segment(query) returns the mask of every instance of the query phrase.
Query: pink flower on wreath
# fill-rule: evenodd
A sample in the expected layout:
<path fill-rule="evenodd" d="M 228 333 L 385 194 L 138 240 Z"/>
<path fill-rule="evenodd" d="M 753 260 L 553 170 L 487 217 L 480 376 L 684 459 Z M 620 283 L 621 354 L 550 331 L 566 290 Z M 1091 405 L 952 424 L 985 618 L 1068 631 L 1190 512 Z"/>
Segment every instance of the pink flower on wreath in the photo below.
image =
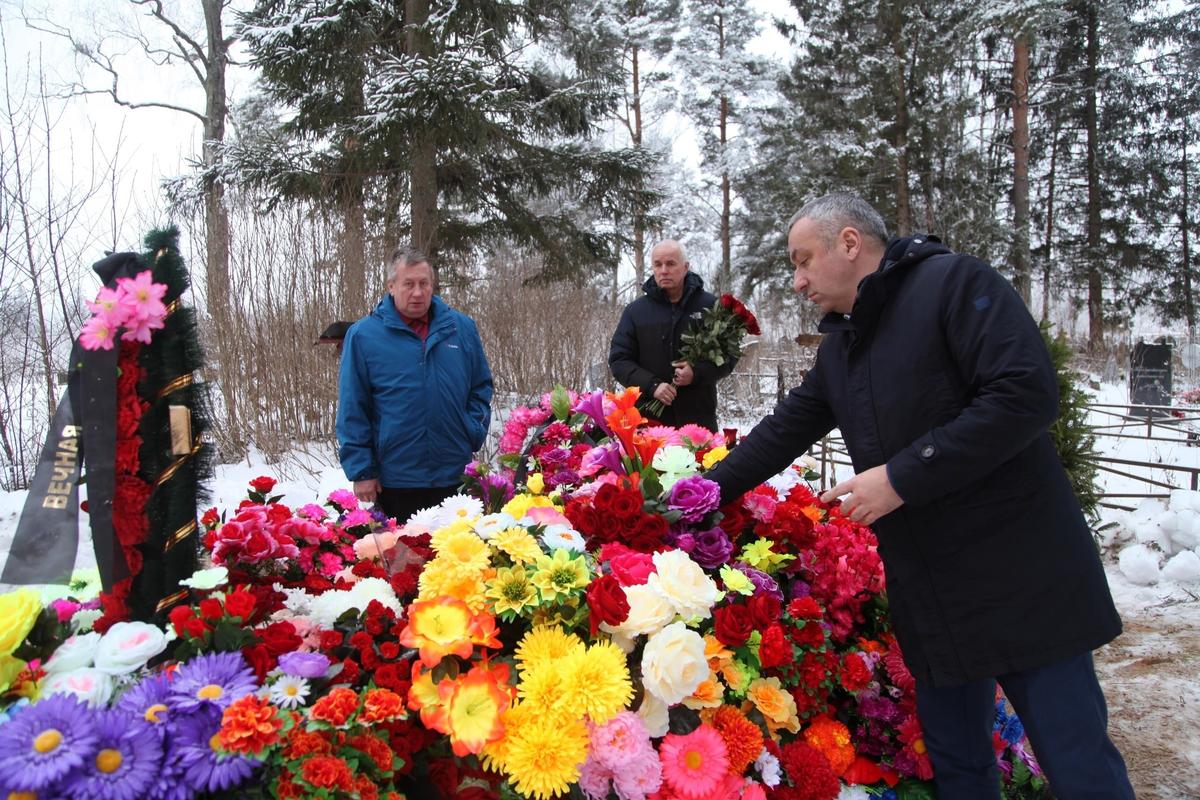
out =
<path fill-rule="evenodd" d="M 164 318 L 166 310 L 162 300 L 167 290 L 167 285 L 159 283 L 154 283 L 151 270 L 143 270 L 133 278 L 122 278 L 117 281 L 118 291 L 122 292 L 129 298 L 128 302 L 131 307 L 132 315 L 138 319 Z"/>
<path fill-rule="evenodd" d="M 113 348 L 116 336 L 117 326 L 108 315 L 95 315 L 85 322 L 80 333 L 80 343 L 83 348 L 90 350 L 109 350 Z"/>
<path fill-rule="evenodd" d="M 345 489 L 339 489 L 332 492 L 328 495 L 328 501 L 344 511 L 352 511 L 359 507 L 357 498 L 352 491 Z"/>
<path fill-rule="evenodd" d="M 342 557 L 337 554 L 328 552 L 321 552 L 318 556 L 318 568 L 322 575 L 327 577 L 331 577 L 344 567 L 345 563 Z"/>
<path fill-rule="evenodd" d="M 279 525 L 279 532 L 290 537 L 293 541 L 306 543 L 312 545 L 331 539 L 333 535 L 325 526 L 301 517 L 295 517 Z"/>

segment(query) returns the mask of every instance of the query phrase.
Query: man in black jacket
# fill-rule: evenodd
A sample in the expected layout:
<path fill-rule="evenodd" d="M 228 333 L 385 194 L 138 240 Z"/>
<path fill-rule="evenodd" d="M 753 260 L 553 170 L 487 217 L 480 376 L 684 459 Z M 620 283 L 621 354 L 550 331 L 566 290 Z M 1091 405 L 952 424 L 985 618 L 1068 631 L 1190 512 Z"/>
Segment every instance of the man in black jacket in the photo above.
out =
<path fill-rule="evenodd" d="M 873 526 L 886 572 L 890 615 L 907 664 L 916 678 L 918 711 L 941 800 L 1001 798 L 991 733 L 996 682 L 1016 709 L 1057 798 L 1133 798 L 1122 758 L 1107 736 L 1106 703 L 1094 672 L 1091 651 L 1116 637 L 1122 628 L 1088 526 L 1046 431 L 1059 412 L 1055 373 L 1037 326 L 1009 282 L 979 259 L 952 253 L 931 237 L 914 236 L 887 242 L 883 220 L 873 208 L 852 194 L 833 194 L 808 203 L 789 224 L 788 248 L 795 270 L 793 287 L 827 312 L 818 329 L 825 334 L 813 370 L 708 476 L 719 483 L 726 502 L 780 471 L 835 426 L 841 430 L 857 474 L 822 495 L 827 502 L 839 497 L 849 518 Z"/>
<path fill-rule="evenodd" d="M 731 373 L 737 361 L 727 362 L 720 366 L 704 361 L 693 363 L 678 360 L 682 336 L 716 301 L 716 297 L 703 289 L 703 279 L 690 271 L 681 243 L 666 239 L 651 250 L 653 275 L 643 286 L 644 295 L 625 307 L 611 342 L 609 363 L 613 376 L 625 387 L 640 387 L 643 399 L 655 398 L 665 406 L 659 421 L 677 427 L 691 422 L 716 432 L 717 382 Z"/>

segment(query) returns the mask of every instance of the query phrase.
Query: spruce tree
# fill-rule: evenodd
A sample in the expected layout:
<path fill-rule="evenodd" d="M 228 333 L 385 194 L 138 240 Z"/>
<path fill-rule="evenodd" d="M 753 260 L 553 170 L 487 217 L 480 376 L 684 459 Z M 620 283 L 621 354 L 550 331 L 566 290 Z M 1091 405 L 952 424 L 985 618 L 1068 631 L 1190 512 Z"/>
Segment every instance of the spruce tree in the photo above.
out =
<path fill-rule="evenodd" d="M 1056 371 L 1059 396 L 1059 415 L 1051 427 L 1049 433 L 1083 511 L 1090 520 L 1097 521 L 1100 493 L 1097 484 L 1098 470 L 1095 461 L 1095 439 L 1087 420 L 1087 405 L 1091 397 L 1081 388 L 1082 376 L 1072 370 L 1069 363 L 1073 353 L 1065 337 L 1051 335 L 1049 326 L 1043 323 L 1041 330 Z"/>

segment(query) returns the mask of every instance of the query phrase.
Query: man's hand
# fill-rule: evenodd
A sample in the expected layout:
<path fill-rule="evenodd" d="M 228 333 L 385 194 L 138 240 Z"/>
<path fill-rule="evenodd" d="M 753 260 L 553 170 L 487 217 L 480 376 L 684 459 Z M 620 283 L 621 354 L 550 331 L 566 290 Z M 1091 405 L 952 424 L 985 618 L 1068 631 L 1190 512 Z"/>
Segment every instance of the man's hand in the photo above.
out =
<path fill-rule="evenodd" d="M 677 394 L 677 390 L 674 385 L 667 383 L 659 383 L 655 389 L 653 394 L 654 398 L 660 402 L 665 406 L 671 405 L 676 398 Z"/>
<path fill-rule="evenodd" d="M 694 370 L 688 361 L 671 362 L 675 369 L 673 383 L 677 386 L 687 386 L 692 384 L 695 378 Z"/>
<path fill-rule="evenodd" d="M 871 468 L 845 481 L 836 485 L 821 495 L 821 501 L 828 503 L 839 497 L 845 498 L 842 502 L 842 511 L 851 520 L 868 526 L 902 505 L 903 501 L 893 488 L 888 477 L 885 464 Z"/>
<path fill-rule="evenodd" d="M 354 493 L 357 499 L 366 503 L 375 503 L 381 490 L 381 485 L 378 479 L 368 479 L 354 482 Z"/>

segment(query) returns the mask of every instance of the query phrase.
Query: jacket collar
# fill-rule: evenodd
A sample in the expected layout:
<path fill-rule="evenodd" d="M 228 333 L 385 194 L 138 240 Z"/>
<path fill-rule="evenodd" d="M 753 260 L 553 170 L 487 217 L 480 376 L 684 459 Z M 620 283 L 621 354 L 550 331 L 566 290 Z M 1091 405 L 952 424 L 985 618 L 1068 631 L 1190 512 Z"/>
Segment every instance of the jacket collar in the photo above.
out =
<path fill-rule="evenodd" d="M 681 305 L 685 304 L 693 293 L 703 290 L 704 284 L 703 279 L 690 269 L 685 275 L 683 290 L 680 301 Z M 643 292 L 651 299 L 662 304 L 671 305 L 665 293 L 658 285 L 653 276 L 652 276 L 643 283 Z"/>
<path fill-rule="evenodd" d="M 897 237 L 890 240 L 885 249 L 885 253 L 876 271 L 864 277 L 859 284 L 854 304 L 850 316 L 833 311 L 825 315 L 818 326 L 819 333 L 852 330 L 864 335 L 873 328 L 894 288 L 914 265 L 930 257 L 952 252 L 942 244 L 937 236 L 917 234 L 909 237 Z"/>
<path fill-rule="evenodd" d="M 412 332 L 411 328 L 404 322 L 390 294 L 385 294 L 377 304 L 372 314 L 388 327 L 402 331 Z M 440 297 L 435 295 L 432 300 L 429 312 L 429 331 L 430 335 L 453 324 L 449 307 Z"/>

